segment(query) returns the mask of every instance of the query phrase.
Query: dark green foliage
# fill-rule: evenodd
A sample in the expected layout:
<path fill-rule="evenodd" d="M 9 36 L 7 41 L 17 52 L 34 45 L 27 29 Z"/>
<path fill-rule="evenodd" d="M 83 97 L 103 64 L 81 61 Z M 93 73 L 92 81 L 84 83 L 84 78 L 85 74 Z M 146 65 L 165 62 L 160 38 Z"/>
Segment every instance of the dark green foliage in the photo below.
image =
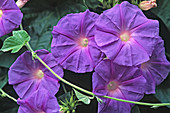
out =
<path fill-rule="evenodd" d="M 136 105 L 132 107 L 131 112 L 132 113 L 140 113 L 140 109 L 139 109 L 138 105 Z"/>
<path fill-rule="evenodd" d="M 156 88 L 156 92 L 155 97 L 160 101 L 163 103 L 169 103 L 170 101 L 170 73 L 169 75 L 163 83 Z M 170 109 L 170 106 L 168 106 L 169 107 Z"/>
<path fill-rule="evenodd" d="M 95 11 L 96 13 L 100 13 L 107 8 L 100 7 L 103 5 L 99 1 L 103 0 L 30 0 L 25 7 L 21 9 L 24 14 L 23 23 L 23 28 L 27 31 L 31 38 L 30 40 L 30 44 L 34 50 L 43 49 L 47 49 L 49 52 L 51 48 L 52 35 L 51 32 L 53 28 L 61 18 L 67 14 L 72 13 L 77 13 L 85 11 L 88 7 L 91 11 Z M 152 12 L 159 17 L 160 27 L 160 34 L 165 41 L 166 49 L 167 52 L 170 53 L 169 43 L 170 43 L 169 33 L 170 29 L 170 7 L 169 0 L 157 0 L 158 4 L 158 8 L 151 9 L 151 11 L 146 12 L 149 16 L 153 14 L 150 12 Z M 7 84 L 7 74 L 8 76 L 7 70 L 19 55 L 23 53 L 27 48 L 22 48 L 19 52 L 13 51 L 18 53 L 12 54 L 9 52 L 0 52 L 0 88 L 4 87 L 3 89 L 12 96 L 14 96 L 17 100 L 17 96 L 15 92 L 12 87 Z M 158 103 L 163 102 L 170 102 L 170 75 L 161 85 L 157 87 L 156 92 L 157 94 L 154 96 L 158 99 L 155 99 L 153 95 L 149 98 L 146 97 L 146 95 L 142 101 L 149 102 L 154 102 Z M 92 91 L 91 77 L 92 73 L 78 74 L 69 71 L 65 71 L 65 79 L 66 79 L 79 86 Z M 4 98 L 0 97 L 0 113 L 17 113 L 18 105 L 13 101 L 8 98 Z M 155 110 L 149 107 L 141 106 L 136 106 L 132 108 L 132 113 L 148 113 L 149 111 L 153 111 L 153 113 L 157 113 L 159 112 L 163 113 L 167 113 L 168 111 L 166 107 L 161 107 Z M 78 106 L 76 110 L 80 113 L 82 111 L 86 111 L 89 113 L 96 113 L 97 107 L 97 101 L 93 99 L 89 105 L 84 105 Z M 0 38 L 0 46 L 1 47 L 7 37 L 12 36 L 9 34 Z M 69 85 L 65 88 L 72 90 Z M 67 99 L 69 102 L 71 96 L 67 97 Z M 112 3 L 108 6 L 111 8 L 113 4 Z M 157 17 L 152 19 L 158 19 Z M 61 88 L 59 92 L 60 94 Z M 110 1 L 106 0 L 104 1 Z"/>
<path fill-rule="evenodd" d="M 3 67 L 0 67 L 0 88 L 3 88 L 7 82 L 8 80 L 7 73 L 8 69 Z"/>
<path fill-rule="evenodd" d="M 170 32 L 170 2 L 169 4 L 170 1 L 168 0 L 157 0 L 157 3 L 158 7 L 150 10 L 156 15 L 161 18 L 169 30 Z"/>
<path fill-rule="evenodd" d="M 17 113 L 18 109 L 19 105 L 18 107 L 17 103 L 7 97 L 0 97 L 0 113 Z M 12 96 L 16 99 L 18 98 L 18 97 L 13 88 L 13 87 L 7 84 L 6 84 L 4 88 L 3 89 L 5 92 Z"/>

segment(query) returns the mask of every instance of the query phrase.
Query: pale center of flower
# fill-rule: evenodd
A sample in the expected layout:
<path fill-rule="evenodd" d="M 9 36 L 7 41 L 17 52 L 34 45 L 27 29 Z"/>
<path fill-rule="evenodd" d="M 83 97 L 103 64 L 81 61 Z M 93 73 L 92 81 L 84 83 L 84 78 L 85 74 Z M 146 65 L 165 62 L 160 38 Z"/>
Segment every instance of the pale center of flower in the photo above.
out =
<path fill-rule="evenodd" d="M 117 82 L 113 81 L 110 81 L 107 85 L 107 90 L 109 91 L 113 91 L 117 89 L 118 87 L 118 86 Z"/>
<path fill-rule="evenodd" d="M 37 70 L 35 74 L 36 78 L 40 79 L 44 77 L 44 72 L 43 74 L 42 70 Z"/>
<path fill-rule="evenodd" d="M 130 37 L 130 34 L 127 32 L 124 33 L 120 35 L 120 39 L 125 42 L 129 41 Z"/>
<path fill-rule="evenodd" d="M 36 112 L 39 113 L 46 113 L 43 111 L 39 111 L 41 112 Z"/>
<path fill-rule="evenodd" d="M 88 43 L 88 39 L 86 38 L 82 38 L 80 41 L 80 45 L 83 47 L 87 47 Z"/>
<path fill-rule="evenodd" d="M 1 18 L 3 14 L 2 10 L 0 10 L 0 18 Z"/>

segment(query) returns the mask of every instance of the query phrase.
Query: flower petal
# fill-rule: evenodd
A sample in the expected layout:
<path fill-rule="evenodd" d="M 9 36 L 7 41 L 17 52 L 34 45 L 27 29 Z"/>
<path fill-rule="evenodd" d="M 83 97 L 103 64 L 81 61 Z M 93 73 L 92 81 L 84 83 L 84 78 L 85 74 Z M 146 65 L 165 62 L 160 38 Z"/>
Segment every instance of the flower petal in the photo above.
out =
<path fill-rule="evenodd" d="M 141 67 L 140 68 L 143 73 L 143 74 L 147 81 L 146 88 L 146 94 L 151 94 L 155 93 L 155 89 L 157 85 L 158 85 L 167 77 L 169 72 L 170 72 L 170 63 L 166 58 L 165 54 L 165 50 L 163 41 L 159 36 L 159 40 L 158 40 L 151 57 L 150 60 L 141 65 Z"/>
<path fill-rule="evenodd" d="M 62 65 L 64 69 L 66 69 L 79 73 L 91 72 L 95 66 L 103 57 L 104 56 L 94 41 L 95 27 L 95 22 L 98 17 L 98 14 L 91 12 L 88 10 L 84 11 L 86 12 L 74 14 L 69 14 L 62 18 L 54 28 L 52 32 L 53 36 L 52 44 L 51 46 L 51 50 L 52 54 L 56 57 L 57 61 Z M 87 41 L 87 45 L 82 45 L 83 38 Z"/>
<path fill-rule="evenodd" d="M 9 84 L 14 85 L 14 88 L 20 98 L 26 98 L 39 88 L 41 87 L 45 88 L 50 91 L 49 92 L 53 94 L 53 95 L 56 94 L 59 88 L 59 82 L 58 84 L 59 79 L 54 76 L 49 70 L 36 59 L 32 60 L 32 56 L 30 52 L 28 51 L 27 51 L 21 55 L 13 64 L 10 68 L 8 73 L 9 79 Z M 61 77 L 63 77 L 63 71 L 61 67 L 60 67 L 51 53 L 50 53 L 46 50 L 37 50 L 36 52 L 39 57 L 51 68 Z M 41 73 L 39 73 L 44 75 L 37 75 L 37 71 L 41 71 Z"/>
<path fill-rule="evenodd" d="M 22 13 L 16 4 L 14 0 L 1 0 L 0 3 L 0 8 L 2 11 L 3 13 L 1 18 L 0 16 L 0 37 L 8 33 L 9 33 L 20 25 L 22 20 L 23 15 Z"/>
<path fill-rule="evenodd" d="M 59 106 L 56 98 L 54 97 L 56 96 L 53 96 L 46 90 L 42 88 L 40 89 L 39 89 L 33 93 L 28 98 L 24 99 L 20 100 L 22 99 L 18 99 L 17 102 L 20 106 L 18 112 L 19 113 L 36 113 L 40 112 L 51 113 L 60 113 L 59 110 Z"/>

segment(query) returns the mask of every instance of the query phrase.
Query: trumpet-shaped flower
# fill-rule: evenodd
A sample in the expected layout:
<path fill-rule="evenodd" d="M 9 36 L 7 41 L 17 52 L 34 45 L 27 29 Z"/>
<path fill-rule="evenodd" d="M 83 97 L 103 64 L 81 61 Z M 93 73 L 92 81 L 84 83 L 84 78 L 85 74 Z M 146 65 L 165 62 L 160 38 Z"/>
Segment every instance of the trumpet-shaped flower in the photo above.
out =
<path fill-rule="evenodd" d="M 20 10 L 16 4 L 14 0 L 0 0 L 0 37 L 4 35 L 9 33 L 20 25 L 22 20 L 23 15 Z"/>
<path fill-rule="evenodd" d="M 167 60 L 165 54 L 164 44 L 162 40 L 159 40 L 156 46 L 155 47 L 155 48 L 149 61 L 146 62 L 141 64 L 140 68 L 143 73 L 143 74 L 147 81 L 147 84 L 145 85 L 146 89 L 146 94 L 156 93 L 155 92 L 155 90 L 156 86 L 160 84 L 167 76 L 170 71 L 170 64 Z"/>
<path fill-rule="evenodd" d="M 60 113 L 59 110 L 59 106 L 57 100 L 55 96 L 50 94 L 47 90 L 42 88 L 43 89 L 40 89 L 36 91 L 27 98 L 22 100 L 23 99 L 18 99 L 17 102 L 20 106 L 18 110 L 18 113 Z"/>
<path fill-rule="evenodd" d="M 9 84 L 13 85 L 14 88 L 20 98 L 25 98 L 27 97 L 35 91 L 40 88 L 44 88 L 48 90 L 52 95 L 55 95 L 57 92 L 60 86 L 58 82 L 59 80 L 43 65 L 36 59 L 34 59 L 32 58 L 32 54 L 28 51 L 27 51 L 20 56 L 17 59 L 10 68 L 8 73 L 9 79 Z M 51 68 L 60 76 L 62 77 L 63 75 L 63 69 L 59 66 L 58 65 L 53 55 L 46 50 L 37 50 L 36 52 L 39 57 Z"/>
<path fill-rule="evenodd" d="M 80 73 L 88 72 L 92 71 L 96 64 L 102 59 L 103 55 L 102 53 L 99 49 L 94 40 L 95 28 L 95 22 L 98 17 L 98 14 L 91 12 L 88 10 L 82 13 L 73 14 L 69 14 L 62 18 L 54 28 L 52 32 L 53 36 L 52 44 L 51 47 L 51 51 L 57 60 L 63 67 L 65 69 Z"/>
<path fill-rule="evenodd" d="M 159 25 L 157 20 L 155 20 L 147 19 L 140 9 L 136 6 L 129 3 L 125 1 L 120 4 L 117 5 L 110 9 L 103 12 L 99 17 L 96 22 L 96 29 L 95 40 L 97 44 L 100 48 L 106 55 L 109 59 L 113 60 L 113 62 L 118 64 L 121 65 L 129 66 L 138 65 L 149 60 L 150 57 L 154 48 L 157 38 L 159 34 Z"/>
<path fill-rule="evenodd" d="M 139 68 L 137 67 L 130 67 L 122 66 L 115 64 L 111 61 L 107 59 L 108 60 L 104 60 L 97 65 L 94 72 L 92 77 L 93 89 L 94 94 L 101 96 L 109 96 L 113 97 L 127 100 L 138 101 L 144 96 L 145 90 L 145 85 L 146 81 L 144 77 L 143 77 Z M 132 104 L 122 102 L 104 98 L 102 98 L 104 102 L 98 104 L 98 113 L 130 113 L 130 112 L 132 105 Z"/>

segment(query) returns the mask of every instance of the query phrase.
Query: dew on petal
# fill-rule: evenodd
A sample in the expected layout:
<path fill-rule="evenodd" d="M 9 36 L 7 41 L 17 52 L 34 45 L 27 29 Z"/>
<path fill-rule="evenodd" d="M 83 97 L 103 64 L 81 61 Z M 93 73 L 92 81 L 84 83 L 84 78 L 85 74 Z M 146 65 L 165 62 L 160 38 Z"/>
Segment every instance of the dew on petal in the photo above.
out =
<path fill-rule="evenodd" d="M 1 18 L 3 14 L 2 10 L 0 10 L 0 18 Z"/>
<path fill-rule="evenodd" d="M 39 71 L 38 69 L 35 73 L 35 78 L 40 79 L 44 77 L 44 75 L 43 71 L 39 69 Z"/>
<path fill-rule="evenodd" d="M 125 33 L 120 34 L 120 39 L 125 42 L 129 41 L 130 37 L 130 34 L 127 32 L 123 32 Z"/>

